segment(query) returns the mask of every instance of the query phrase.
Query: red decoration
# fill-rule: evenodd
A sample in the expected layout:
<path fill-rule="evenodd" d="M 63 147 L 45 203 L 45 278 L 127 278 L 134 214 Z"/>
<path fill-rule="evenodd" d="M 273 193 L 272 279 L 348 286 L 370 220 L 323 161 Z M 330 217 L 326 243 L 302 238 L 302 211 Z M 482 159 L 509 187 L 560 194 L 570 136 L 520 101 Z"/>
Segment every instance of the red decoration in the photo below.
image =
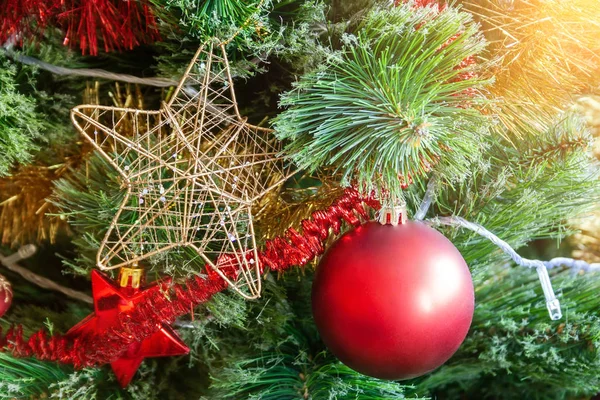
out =
<path fill-rule="evenodd" d="M 27 37 L 32 33 L 31 30 L 42 30 L 47 23 L 48 17 L 58 5 L 59 0 L 9 0 L 1 2 L 0 11 L 0 44 L 4 44 L 7 41 L 13 39 L 20 42 L 23 36 Z"/>
<path fill-rule="evenodd" d="M 0 274 L 0 318 L 7 312 L 11 305 L 13 296 L 12 288 L 9 282 Z"/>
<path fill-rule="evenodd" d="M 374 209 L 379 209 L 380 205 L 378 201 L 368 197 L 361 196 L 358 191 L 352 188 L 347 188 L 341 197 L 325 210 L 319 210 L 312 213 L 311 218 L 302 221 L 302 234 L 292 228 L 288 229 L 283 237 L 277 237 L 266 242 L 264 251 L 259 254 L 261 265 L 269 267 L 272 271 L 283 271 L 292 266 L 303 266 L 325 251 L 324 245 L 332 232 L 338 235 L 344 222 L 354 226 L 359 226 L 361 222 L 359 218 L 368 219 L 368 215 L 362 203 Z"/>
<path fill-rule="evenodd" d="M 2 336 L 0 331 L 0 348 L 10 351 L 17 357 L 35 357 L 39 359 L 73 364 L 77 368 L 88 367 L 110 363 L 120 358 L 132 343 L 140 342 L 150 337 L 159 330 L 162 324 L 171 324 L 177 316 L 186 314 L 195 306 L 207 301 L 214 294 L 226 288 L 225 282 L 216 274 L 209 274 L 206 279 L 196 277 L 187 281 L 185 286 L 175 285 L 170 288 L 170 301 L 166 300 L 165 295 L 159 291 L 152 292 L 134 308 L 123 312 L 111 329 L 96 332 L 92 335 L 47 336 L 45 330 L 40 330 L 25 341 L 21 327 L 13 327 Z M 314 212 L 311 218 L 302 222 L 303 234 L 290 228 L 283 238 L 279 237 L 267 242 L 266 251 L 259 255 L 263 265 L 277 271 L 283 271 L 294 265 L 304 265 L 323 252 L 324 244 L 332 232 L 339 233 L 343 220 L 355 226 L 361 224 L 358 216 L 367 217 L 363 202 L 374 208 L 379 208 L 379 203 L 373 199 L 361 197 L 355 189 L 347 189 L 343 195 L 327 209 Z"/>
<path fill-rule="evenodd" d="M 319 264 L 313 284 L 312 299 L 313 315 L 322 339 L 334 355 L 350 367 L 366 375 L 384 379 L 406 379 L 422 375 L 440 366 L 452 356 L 462 343 L 471 324 L 474 308 L 474 289 L 469 269 L 456 247 L 440 233 L 422 223 L 410 221 L 397 226 L 369 222 L 347 233 L 332 245 Z"/>
<path fill-rule="evenodd" d="M 140 342 L 150 337 L 161 328 L 162 324 L 170 324 L 179 316 L 187 314 L 194 307 L 209 300 L 211 296 L 227 288 L 225 282 L 216 273 L 208 273 L 207 278 L 195 277 L 187 280 L 184 286 L 176 284 L 169 288 L 169 301 L 161 291 L 154 291 L 139 302 L 135 308 L 124 310 L 111 328 L 105 331 L 97 331 L 94 335 L 70 336 L 55 335 L 49 338 L 45 330 L 41 329 L 26 340 L 20 327 L 13 327 L 3 335 L 0 327 L 0 349 L 11 352 L 16 357 L 34 357 L 38 359 L 72 364 L 77 368 L 90 367 L 110 363 L 120 358 L 132 343 Z M 303 233 L 290 228 L 283 237 L 278 237 L 266 243 L 265 251 L 259 254 L 261 265 L 275 271 L 283 271 L 293 266 L 305 265 L 324 251 L 324 245 L 332 231 L 339 234 L 343 221 L 356 226 L 360 225 L 360 217 L 366 218 L 367 214 L 363 203 L 377 209 L 381 206 L 377 201 L 360 195 L 355 189 L 345 189 L 345 193 L 327 209 L 313 212 L 311 218 L 302 222 Z M 207 271 L 213 270 L 207 266 Z"/>
<path fill-rule="evenodd" d="M 58 16 L 66 30 L 64 45 L 78 43 L 83 54 L 88 53 L 95 56 L 98 52 L 98 41 L 97 34 L 100 33 L 105 53 L 116 50 L 129 50 L 143 43 L 150 43 L 159 39 L 157 23 L 146 1 L 100 0 L 79 0 L 70 2 L 69 10 L 64 11 Z"/>
<path fill-rule="evenodd" d="M 9 40 L 14 40 L 20 43 L 25 38 L 40 34 L 46 26 L 55 25 L 65 31 L 64 45 L 74 45 L 78 44 L 83 54 L 89 53 L 95 56 L 98 52 L 98 43 L 101 42 L 106 52 L 117 50 L 127 50 L 144 43 L 151 43 L 160 38 L 157 22 L 147 0 L 132 1 L 116 0 L 5 0 L 0 8 L 0 45 Z"/>
<path fill-rule="evenodd" d="M 148 299 L 149 295 L 158 295 L 168 289 L 168 281 L 153 284 L 143 289 L 128 287 L 118 287 L 105 275 L 95 270 L 91 274 L 95 312 L 87 317 L 69 331 L 66 335 L 72 337 L 98 335 L 108 331 L 116 326 L 120 316 L 135 309 L 139 305 Z M 129 343 L 123 354 L 113 361 L 111 365 L 119 383 L 124 387 L 130 382 L 145 357 L 154 357 L 180 355 L 186 354 L 190 351 L 174 331 L 167 325 L 159 322 L 156 323 L 158 330 L 145 339 Z"/>

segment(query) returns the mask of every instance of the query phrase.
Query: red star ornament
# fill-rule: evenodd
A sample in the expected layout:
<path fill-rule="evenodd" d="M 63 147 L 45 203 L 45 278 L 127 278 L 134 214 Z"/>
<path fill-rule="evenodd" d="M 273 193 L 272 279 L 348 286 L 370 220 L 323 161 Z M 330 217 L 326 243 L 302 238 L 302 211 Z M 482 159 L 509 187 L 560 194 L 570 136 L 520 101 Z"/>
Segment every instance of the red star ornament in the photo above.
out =
<path fill-rule="evenodd" d="M 155 282 L 144 288 L 122 287 L 116 286 L 109 277 L 98 271 L 93 270 L 91 276 L 95 312 L 87 317 L 69 330 L 68 335 L 76 336 L 83 335 L 92 335 L 102 333 L 114 326 L 117 322 L 120 313 L 134 309 L 139 304 L 145 302 L 148 295 L 162 289 L 168 282 L 163 281 L 159 284 Z M 148 338 L 140 342 L 132 343 L 119 359 L 112 362 L 111 366 L 121 387 L 126 387 L 145 358 L 182 355 L 189 353 L 189 349 L 172 328 L 167 325 L 161 323 L 161 329 Z"/>

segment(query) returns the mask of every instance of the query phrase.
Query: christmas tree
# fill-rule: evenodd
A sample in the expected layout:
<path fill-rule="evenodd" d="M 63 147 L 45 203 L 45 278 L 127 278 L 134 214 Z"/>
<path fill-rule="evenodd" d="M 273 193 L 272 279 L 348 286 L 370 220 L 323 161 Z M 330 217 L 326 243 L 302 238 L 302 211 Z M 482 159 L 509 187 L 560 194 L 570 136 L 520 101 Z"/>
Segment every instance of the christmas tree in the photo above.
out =
<path fill-rule="evenodd" d="M 600 3 L 596 0 L 409 0 L 403 1 L 341 0 L 0 0 L 0 399 L 465 399 L 589 399 L 600 393 L 600 280 L 597 249 L 600 242 L 600 168 L 595 137 L 600 121 Z"/>

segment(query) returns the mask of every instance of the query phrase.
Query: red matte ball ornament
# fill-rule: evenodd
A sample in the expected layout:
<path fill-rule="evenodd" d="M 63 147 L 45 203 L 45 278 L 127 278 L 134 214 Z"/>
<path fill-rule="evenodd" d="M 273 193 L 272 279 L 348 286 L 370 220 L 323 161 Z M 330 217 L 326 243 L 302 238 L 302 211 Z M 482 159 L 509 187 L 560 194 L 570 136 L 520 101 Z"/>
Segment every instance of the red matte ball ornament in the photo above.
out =
<path fill-rule="evenodd" d="M 457 350 L 467 335 L 474 311 L 474 289 L 469 269 L 456 247 L 442 234 L 422 223 L 409 221 L 396 226 L 370 222 L 347 233 L 334 243 L 322 258 L 316 272 L 312 290 L 312 309 L 316 325 L 323 341 L 334 355 L 347 366 L 363 374 L 382 379 L 398 380 L 413 378 L 434 370 L 448 360 Z"/>

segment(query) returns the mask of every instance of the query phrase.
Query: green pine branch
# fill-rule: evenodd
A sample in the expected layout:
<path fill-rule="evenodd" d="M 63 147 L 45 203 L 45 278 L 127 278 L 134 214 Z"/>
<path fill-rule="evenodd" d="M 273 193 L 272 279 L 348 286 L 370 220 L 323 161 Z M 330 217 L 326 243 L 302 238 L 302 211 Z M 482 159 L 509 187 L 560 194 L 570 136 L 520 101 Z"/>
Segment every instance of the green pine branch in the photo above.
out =
<path fill-rule="evenodd" d="M 60 366 L 55 363 L 48 363 L 32 359 L 17 359 L 4 352 L 0 352 L 0 399 L 5 400 L 37 398 L 48 391 L 48 387 L 57 382 L 68 378 L 70 371 L 68 367 Z"/>
<path fill-rule="evenodd" d="M 235 399 L 239 398 L 272 400 L 283 399 L 361 399 L 372 400 L 418 398 L 413 396 L 409 397 L 404 396 L 406 387 L 395 382 L 379 380 L 365 376 L 352 370 L 334 359 L 325 360 L 312 360 L 308 354 L 295 347 L 286 350 L 283 345 L 279 352 L 267 353 L 257 358 L 245 360 L 229 366 L 213 377 L 213 385 L 215 396 L 220 398 Z"/>
<path fill-rule="evenodd" d="M 573 114 L 555 115 L 539 114 L 540 125 L 535 130 L 531 127 L 518 133 L 522 138 L 518 139 L 515 132 L 511 140 L 489 137 L 490 143 L 479 164 L 474 169 L 470 178 L 459 185 L 445 186 L 440 190 L 433 213 L 440 215 L 459 215 L 481 224 L 517 248 L 537 239 L 553 238 L 560 239 L 573 232 L 568 223 L 589 213 L 599 199 L 598 165 L 590 152 L 590 137 L 580 117 Z M 486 240 L 470 232 L 450 233 L 467 260 L 483 266 L 490 265 L 484 262 L 490 254 L 500 255 L 497 248 Z M 418 198 L 414 198 L 414 204 L 418 202 Z"/>
<path fill-rule="evenodd" d="M 36 112 L 37 103 L 35 99 L 23 93 L 17 80 L 18 71 L 16 66 L 0 55 L 0 152 L 2 156 L 0 160 L 0 176 L 7 175 L 11 167 L 17 163 L 23 164 L 31 161 L 33 157 L 32 153 L 39 149 L 36 141 L 42 138 L 45 125 L 43 117 Z M 30 81 L 24 84 L 31 90 L 33 85 Z"/>
<path fill-rule="evenodd" d="M 289 108 L 276 118 L 275 127 L 280 138 L 292 140 L 287 150 L 300 167 L 312 170 L 332 164 L 341 175 L 343 183 L 356 182 L 365 193 L 374 190 L 380 194 L 387 192 L 394 200 L 402 197 L 399 176 L 416 178 L 424 174 L 442 159 L 439 174 L 451 180 L 466 175 L 470 162 L 479 155 L 481 138 L 485 133 L 486 121 L 476 106 L 484 101 L 479 92 L 487 81 L 481 77 L 461 79 L 465 72 L 481 73 L 481 66 L 461 67 L 463 59 L 475 55 L 483 49 L 484 42 L 469 14 L 449 8 L 439 12 L 434 8 L 414 8 L 412 3 L 395 8 L 376 8 L 367 14 L 355 36 L 345 36 L 346 45 L 342 54 L 332 58 L 319 70 L 303 76 L 294 89 L 282 96 L 281 105 Z"/>
<path fill-rule="evenodd" d="M 562 304 L 564 315 L 563 320 L 551 321 L 545 308 L 544 299 L 536 274 L 532 271 L 524 269 L 508 269 L 499 265 L 487 270 L 488 278 L 477 280 L 475 285 L 477 306 L 470 333 L 456 355 L 437 371 L 415 382 L 419 393 L 443 393 L 446 399 L 477 398 L 512 399 L 516 397 L 530 399 L 563 399 L 594 395 L 600 391 L 600 381 L 597 372 L 600 367 L 600 319 L 597 312 L 600 302 L 597 295 L 600 284 L 599 274 L 573 275 L 569 270 L 552 273 L 552 282 Z"/>
<path fill-rule="evenodd" d="M 358 398 L 368 400 L 403 399 L 406 390 L 413 388 L 391 381 L 385 381 L 369 377 L 352 370 L 325 352 L 312 354 L 306 336 L 300 331 L 288 326 L 287 338 L 274 349 L 264 351 L 258 356 L 250 356 L 244 359 L 230 362 L 212 376 L 214 397 L 232 399 L 262 399 L 266 400 L 287 399 L 354 399 Z M 420 397 L 410 396 L 416 399 Z"/>
<path fill-rule="evenodd" d="M 153 0 L 157 11 L 163 20 L 176 23 L 193 37 L 199 38 L 203 41 L 215 36 L 226 39 L 235 33 L 237 29 L 254 31 L 256 27 L 252 20 L 248 25 L 248 20 L 254 15 L 266 9 L 268 4 L 261 4 L 261 0 L 242 1 L 230 0 Z"/>

